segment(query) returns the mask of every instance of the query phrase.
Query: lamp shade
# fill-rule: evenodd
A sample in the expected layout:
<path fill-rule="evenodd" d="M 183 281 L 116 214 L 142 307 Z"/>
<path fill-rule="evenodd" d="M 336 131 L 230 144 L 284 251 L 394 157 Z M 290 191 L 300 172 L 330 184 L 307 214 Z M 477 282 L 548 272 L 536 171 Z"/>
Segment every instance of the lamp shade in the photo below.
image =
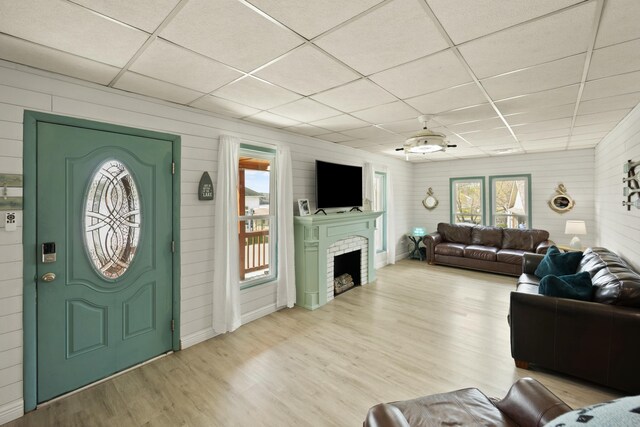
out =
<path fill-rule="evenodd" d="M 576 235 L 586 235 L 586 228 L 585 221 L 579 220 L 566 220 L 565 234 Z"/>

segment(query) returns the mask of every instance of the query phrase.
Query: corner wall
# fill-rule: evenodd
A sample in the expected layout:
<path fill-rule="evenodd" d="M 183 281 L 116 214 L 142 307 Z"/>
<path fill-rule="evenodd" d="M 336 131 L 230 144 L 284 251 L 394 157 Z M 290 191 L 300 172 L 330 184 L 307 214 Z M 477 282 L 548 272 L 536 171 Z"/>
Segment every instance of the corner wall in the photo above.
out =
<path fill-rule="evenodd" d="M 636 106 L 598 145 L 595 150 L 595 191 L 597 227 L 596 231 L 598 244 L 615 252 L 633 266 L 636 271 L 640 271 L 640 210 L 633 207 L 628 211 L 626 207 L 622 207 L 622 201 L 627 199 L 623 195 L 623 187 L 622 178 L 627 176 L 623 172 L 623 165 L 627 160 L 640 161 L 640 106 Z"/>
<path fill-rule="evenodd" d="M 206 170 L 216 183 L 218 137 L 222 134 L 236 135 L 245 141 L 287 145 L 291 148 L 294 183 L 294 200 L 300 198 L 315 200 L 315 159 L 358 165 L 371 161 L 377 168 L 387 168 L 393 178 L 396 211 L 394 224 L 397 237 L 397 258 L 405 257 L 407 250 L 401 238 L 409 226 L 407 206 L 412 198 L 410 189 L 411 167 L 403 162 L 348 147 L 219 116 L 161 101 L 6 62 L 0 60 L 0 173 L 22 174 L 23 111 L 28 109 L 180 135 L 182 143 L 181 182 L 181 340 L 183 348 L 212 337 L 212 308 L 214 220 L 214 202 L 199 202 L 196 193 L 201 174 Z M 17 232 L 7 232 L 0 226 L 0 425 L 20 416 L 23 409 L 22 294 L 22 216 L 19 212 Z M 241 291 L 242 321 L 246 323 L 276 310 L 275 285 L 266 284 Z"/>

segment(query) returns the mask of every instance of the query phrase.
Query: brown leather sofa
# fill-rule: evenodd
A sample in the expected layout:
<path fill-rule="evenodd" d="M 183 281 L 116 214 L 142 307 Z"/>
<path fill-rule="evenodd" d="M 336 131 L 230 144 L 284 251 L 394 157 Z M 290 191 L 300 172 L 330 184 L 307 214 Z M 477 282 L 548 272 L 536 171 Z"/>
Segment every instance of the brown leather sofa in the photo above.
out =
<path fill-rule="evenodd" d="M 364 427 L 396 427 L 482 425 L 490 426 L 524 426 L 531 427 L 542 426 L 572 409 L 536 380 L 529 378 L 524 378 L 517 381 L 510 389 L 504 399 L 500 400 L 489 398 L 476 388 L 469 388 L 447 393 L 432 395 L 406 401 L 378 404 L 370 409 L 363 424 Z"/>
<path fill-rule="evenodd" d="M 530 252 L 544 254 L 550 246 L 554 244 L 549 238 L 549 234 L 546 230 L 526 229 L 516 229 L 458 224 L 439 223 L 436 232 L 429 235 L 424 239 L 427 250 L 427 263 L 461 267 L 516 276 L 521 274 L 524 254 Z"/>
<path fill-rule="evenodd" d="M 633 394 L 640 394 L 640 370 L 637 365 L 640 358 L 640 276 L 635 272 L 617 255 L 604 248 L 591 248 L 585 251 L 577 272 L 589 271 L 594 286 L 593 301 L 582 301 L 538 295 L 539 278 L 533 274 L 541 260 L 541 255 L 525 254 L 522 273 L 518 281 L 517 291 L 511 293 L 510 303 L 511 352 L 517 367 L 526 368 L 531 364 L 571 375 Z"/>

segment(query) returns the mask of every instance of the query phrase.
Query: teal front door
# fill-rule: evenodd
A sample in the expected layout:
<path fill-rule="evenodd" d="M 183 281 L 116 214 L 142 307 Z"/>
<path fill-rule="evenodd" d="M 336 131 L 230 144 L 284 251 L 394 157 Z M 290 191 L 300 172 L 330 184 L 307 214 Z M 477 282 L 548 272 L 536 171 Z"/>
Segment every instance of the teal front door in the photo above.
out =
<path fill-rule="evenodd" d="M 170 350 L 172 343 L 172 146 L 169 141 L 59 124 L 37 122 L 37 201 L 36 236 L 38 247 L 37 286 L 37 401 L 42 402 L 90 383 Z"/>

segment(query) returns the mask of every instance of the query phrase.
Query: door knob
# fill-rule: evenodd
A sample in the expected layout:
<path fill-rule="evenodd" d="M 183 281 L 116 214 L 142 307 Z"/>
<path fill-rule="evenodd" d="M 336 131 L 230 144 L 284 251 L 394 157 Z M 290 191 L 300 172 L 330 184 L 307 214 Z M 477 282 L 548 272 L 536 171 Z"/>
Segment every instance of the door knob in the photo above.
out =
<path fill-rule="evenodd" d="M 46 273 L 42 276 L 42 280 L 45 282 L 51 282 L 55 280 L 56 276 L 54 273 L 50 272 L 47 273 Z"/>

